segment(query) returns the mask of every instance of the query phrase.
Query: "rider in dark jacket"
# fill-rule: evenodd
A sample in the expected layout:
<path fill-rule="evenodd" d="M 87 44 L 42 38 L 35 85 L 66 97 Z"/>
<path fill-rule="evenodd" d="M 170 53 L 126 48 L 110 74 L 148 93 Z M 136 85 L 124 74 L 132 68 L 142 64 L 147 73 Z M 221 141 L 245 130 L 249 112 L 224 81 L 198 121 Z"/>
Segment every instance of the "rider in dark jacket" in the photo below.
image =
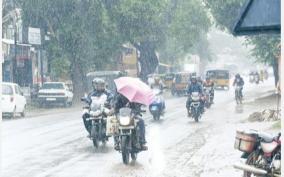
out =
<path fill-rule="evenodd" d="M 93 91 L 89 93 L 86 99 L 86 101 L 90 106 L 92 103 L 92 97 L 99 97 L 104 94 L 107 96 L 107 103 L 106 103 L 109 107 L 110 109 L 111 102 L 113 98 L 113 94 L 108 90 L 106 89 L 106 85 L 104 80 L 99 78 L 96 78 L 92 80 Z M 89 114 L 88 113 L 84 113 L 82 117 L 83 119 L 84 125 L 89 134 L 90 134 L 91 121 L 86 119 L 89 118 Z"/>
<path fill-rule="evenodd" d="M 243 97 L 243 93 L 242 92 L 244 84 L 244 80 L 243 79 L 240 75 L 241 74 L 236 74 L 235 77 L 233 84 L 233 86 L 237 85 L 235 86 L 240 86 L 241 87 L 240 91 L 241 93 L 241 97 Z"/>
<path fill-rule="evenodd" d="M 191 79 L 191 81 L 188 86 L 187 93 L 189 95 L 190 95 L 194 92 L 198 92 L 201 95 L 203 95 L 203 89 L 201 85 L 197 82 L 197 80 L 196 76 L 192 76 Z M 188 99 L 186 105 L 186 106 L 188 110 L 190 106 L 192 101 L 191 98 L 192 97 L 188 97 Z M 204 111 L 204 100 L 201 100 L 201 105 L 200 103 L 201 109 L 202 114 Z"/>
<path fill-rule="evenodd" d="M 144 121 L 141 117 L 140 112 L 141 114 L 141 107 L 142 105 L 138 103 L 130 102 L 129 101 L 126 97 L 118 93 L 117 93 L 114 100 L 114 106 L 113 104 L 115 114 L 117 114 L 119 112 L 120 108 L 127 107 L 131 108 L 135 115 L 135 119 L 139 120 L 138 121 L 137 125 L 139 126 L 139 130 L 140 130 L 139 134 L 140 136 L 140 140 L 141 150 L 147 150 L 145 135 L 145 125 Z M 115 149 L 118 149 L 119 147 L 115 136 Z"/>

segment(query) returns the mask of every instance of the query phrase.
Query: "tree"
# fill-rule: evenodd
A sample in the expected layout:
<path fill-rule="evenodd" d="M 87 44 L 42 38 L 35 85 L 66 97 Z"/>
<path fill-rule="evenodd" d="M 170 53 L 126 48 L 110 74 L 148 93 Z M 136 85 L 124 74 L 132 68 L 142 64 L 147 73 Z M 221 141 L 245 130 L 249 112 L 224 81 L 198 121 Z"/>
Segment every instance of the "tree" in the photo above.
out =
<path fill-rule="evenodd" d="M 71 64 L 69 69 L 74 87 L 74 94 L 77 99 L 81 96 L 82 92 L 86 91 L 86 85 L 87 85 L 85 76 L 89 66 L 95 65 L 97 69 L 110 62 L 112 57 L 117 51 L 119 44 L 119 36 L 118 38 L 114 27 L 109 20 L 105 10 L 99 0 L 84 0 L 80 1 L 74 0 L 54 0 L 50 1 L 40 0 L 22 0 L 20 2 L 24 17 L 24 23 L 28 26 L 40 27 L 42 30 L 51 32 L 51 41 L 52 45 L 48 45 L 49 57 L 67 58 Z"/>
<path fill-rule="evenodd" d="M 256 57 L 258 62 L 270 64 L 273 67 L 275 79 L 275 84 L 277 83 L 279 78 L 278 75 L 278 64 L 275 56 L 278 52 L 279 48 L 277 47 L 280 43 L 280 35 L 263 35 L 259 35 L 251 36 L 247 36 L 245 44 L 248 44 L 253 46 L 251 53 L 251 55 Z M 207 6 L 214 17 L 217 25 L 222 29 L 232 32 L 232 28 L 236 21 L 241 9 L 246 1 L 247 0 L 227 0 L 225 1 L 221 0 L 215 1 L 217 0 L 204 0 Z"/>
<path fill-rule="evenodd" d="M 210 61 L 211 56 L 207 39 L 207 33 L 211 25 L 208 13 L 201 1 L 193 0 L 181 0 L 177 1 L 173 1 L 172 3 L 175 4 L 171 6 L 175 8 L 170 8 L 170 19 L 168 24 L 169 28 L 167 32 L 165 45 L 160 48 L 160 52 L 163 59 L 170 61 L 175 62 L 175 60 L 181 59 L 189 53 L 197 54 L 203 59 L 209 59 Z"/>
<path fill-rule="evenodd" d="M 139 61 L 141 65 L 141 69 L 140 76 L 142 80 L 146 81 L 147 75 L 154 72 L 158 63 L 158 59 L 156 55 L 156 50 L 158 45 L 162 42 L 164 38 L 163 21 L 163 13 L 164 13 L 168 3 L 167 0 L 158 0 L 154 1 L 150 0 L 146 0 L 142 1 L 138 0 L 119 0 L 115 1 L 105 1 L 106 8 L 108 9 L 108 13 L 111 18 L 116 25 L 122 38 L 125 43 L 129 42 L 139 50 L 140 54 Z"/>

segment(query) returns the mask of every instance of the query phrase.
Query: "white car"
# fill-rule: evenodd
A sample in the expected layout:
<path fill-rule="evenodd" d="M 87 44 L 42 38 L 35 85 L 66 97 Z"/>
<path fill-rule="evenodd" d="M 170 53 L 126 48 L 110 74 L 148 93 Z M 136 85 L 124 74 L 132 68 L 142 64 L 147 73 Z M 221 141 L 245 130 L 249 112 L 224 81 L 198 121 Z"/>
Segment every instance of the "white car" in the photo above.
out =
<path fill-rule="evenodd" d="M 23 117 L 25 116 L 25 112 L 26 104 L 27 104 L 26 99 L 23 95 L 23 93 L 21 89 L 18 84 L 5 82 L 2 82 L 2 100 L 1 105 L 2 113 L 4 116 L 7 115 L 13 118 L 18 114 L 19 114 Z"/>
<path fill-rule="evenodd" d="M 39 103 L 42 107 L 44 105 L 59 104 L 63 104 L 65 107 L 70 106 L 72 105 L 73 95 L 73 94 L 64 82 L 47 82 L 43 84 L 38 93 L 38 99 Z"/>

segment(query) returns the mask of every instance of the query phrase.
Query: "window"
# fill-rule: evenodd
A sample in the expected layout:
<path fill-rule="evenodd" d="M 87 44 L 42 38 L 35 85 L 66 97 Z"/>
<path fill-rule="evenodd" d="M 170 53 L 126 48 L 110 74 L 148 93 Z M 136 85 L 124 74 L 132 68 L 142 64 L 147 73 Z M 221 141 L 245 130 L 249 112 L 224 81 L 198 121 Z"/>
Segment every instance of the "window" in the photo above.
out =
<path fill-rule="evenodd" d="M 8 85 L 2 85 L 2 94 L 5 95 L 13 95 L 13 91 L 12 86 Z"/>
<path fill-rule="evenodd" d="M 64 89 L 64 87 L 62 83 L 45 83 L 42 88 L 43 89 Z"/>
<path fill-rule="evenodd" d="M 17 94 L 22 95 L 22 93 L 23 93 L 21 89 L 18 85 L 14 87 L 16 88 L 15 89 Z"/>
<path fill-rule="evenodd" d="M 18 86 L 15 86 L 15 93 L 19 95 L 20 93 Z"/>

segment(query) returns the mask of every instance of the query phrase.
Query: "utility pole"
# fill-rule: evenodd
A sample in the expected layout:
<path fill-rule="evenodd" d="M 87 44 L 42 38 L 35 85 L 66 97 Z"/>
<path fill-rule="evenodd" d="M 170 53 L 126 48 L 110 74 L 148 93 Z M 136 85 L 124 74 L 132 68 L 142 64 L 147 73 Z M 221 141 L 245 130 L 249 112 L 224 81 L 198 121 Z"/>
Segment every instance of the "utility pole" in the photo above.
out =
<path fill-rule="evenodd" d="M 16 22 L 17 18 L 17 15 L 15 3 L 15 0 L 13 0 L 14 17 L 13 19 L 14 27 L 14 57 L 15 58 L 11 59 L 11 81 L 15 83 L 16 83 L 17 73 L 17 67 L 16 69 L 17 61 L 17 24 L 16 26 L 17 20 Z"/>
<path fill-rule="evenodd" d="M 40 61 L 40 66 L 41 80 L 41 86 L 43 86 L 43 82 L 44 84 L 43 79 L 44 79 L 43 74 L 43 62 L 42 47 L 42 43 L 39 47 L 39 49 L 40 55 L 39 53 Z"/>

